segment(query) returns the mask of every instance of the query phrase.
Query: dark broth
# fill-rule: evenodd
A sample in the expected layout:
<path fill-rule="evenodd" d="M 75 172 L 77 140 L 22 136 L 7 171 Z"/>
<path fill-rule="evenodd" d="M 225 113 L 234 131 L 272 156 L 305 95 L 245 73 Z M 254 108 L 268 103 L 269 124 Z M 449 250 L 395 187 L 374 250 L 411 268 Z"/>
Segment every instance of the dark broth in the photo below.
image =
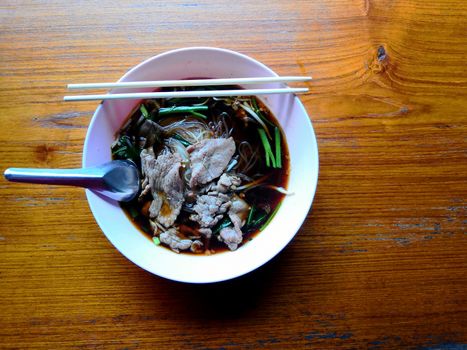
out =
<path fill-rule="evenodd" d="M 267 119 L 267 125 L 272 131 L 276 126 L 280 132 L 281 154 L 281 168 L 268 167 L 264 161 L 265 153 L 258 131 L 259 124 L 253 121 L 245 123 L 244 117 L 248 115 L 242 108 L 235 110 L 230 106 L 225 106 L 221 101 L 209 103 L 209 110 L 204 112 L 209 122 L 222 113 L 226 113 L 230 116 L 225 119 L 232 136 L 236 144 L 237 152 L 240 143 L 246 141 L 250 144 L 252 149 L 259 154 L 259 158 L 254 167 L 244 174 L 253 179 L 268 175 L 261 186 L 237 193 L 242 198 L 255 210 L 252 215 L 263 219 L 257 222 L 250 220 L 242 227 L 243 239 L 242 245 L 253 239 L 255 235 L 265 227 L 276 212 L 284 195 L 268 186 L 287 188 L 289 172 L 289 156 L 288 149 L 284 134 L 277 120 L 269 110 L 259 99 L 252 97 L 261 114 Z M 152 232 L 149 222 L 149 218 L 144 214 L 148 210 L 143 208 L 144 204 L 136 200 L 128 203 L 120 203 L 129 218 L 142 233 L 152 240 Z M 161 108 L 175 105 L 191 105 L 204 102 L 207 98 L 182 98 L 184 99 L 157 100 Z M 208 244 L 208 250 L 204 253 L 216 253 L 228 251 L 226 245 L 218 240 L 214 234 Z M 163 126 L 180 119 L 192 120 L 196 117 L 184 114 L 178 114 L 153 120 Z M 184 225 L 194 229 L 198 228 L 197 224 L 189 219 L 190 214 L 182 210 L 176 221 L 177 225 Z M 140 103 L 137 108 L 131 113 L 128 119 L 141 116 Z M 213 233 L 216 233 L 223 221 L 222 219 L 213 229 Z M 239 87 L 223 86 L 215 89 L 230 89 Z M 114 155 L 114 158 L 120 159 L 124 157 Z M 141 172 L 141 164 L 135 159 L 139 167 Z M 188 251 L 182 253 L 195 254 Z M 246 181 L 242 181 L 243 186 Z"/>

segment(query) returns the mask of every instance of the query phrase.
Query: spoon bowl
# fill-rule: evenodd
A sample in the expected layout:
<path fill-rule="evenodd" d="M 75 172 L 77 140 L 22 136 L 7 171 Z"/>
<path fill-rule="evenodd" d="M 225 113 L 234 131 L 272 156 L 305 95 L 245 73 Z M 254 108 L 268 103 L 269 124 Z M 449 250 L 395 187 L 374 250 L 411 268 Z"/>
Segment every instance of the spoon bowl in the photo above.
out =
<path fill-rule="evenodd" d="M 136 166 L 132 161 L 126 160 L 114 160 L 98 166 L 76 169 L 46 169 L 24 168 L 9 168 L 3 174 L 8 181 L 17 182 L 43 184 L 62 185 L 75 186 L 87 188 L 95 192 L 114 200 L 126 202 L 133 200 L 138 193 L 140 187 L 139 172 Z"/>

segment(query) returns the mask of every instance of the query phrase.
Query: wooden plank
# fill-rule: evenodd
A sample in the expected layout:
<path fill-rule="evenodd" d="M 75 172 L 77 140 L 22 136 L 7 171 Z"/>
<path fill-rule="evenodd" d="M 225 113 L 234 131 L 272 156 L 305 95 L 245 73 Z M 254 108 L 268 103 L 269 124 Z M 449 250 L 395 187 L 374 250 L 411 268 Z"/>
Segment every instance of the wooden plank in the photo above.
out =
<path fill-rule="evenodd" d="M 242 278 L 214 285 L 186 285 L 164 280 L 139 269 L 117 252 L 101 232 L 90 213 L 83 190 L 62 187 L 21 185 L 0 180 L 0 294 L 0 347 L 5 349 L 100 348 L 283 349 L 287 348 L 346 349 L 432 348 L 457 349 L 467 347 L 467 320 L 466 151 L 467 51 L 467 2 L 456 0 L 430 2 L 419 0 L 370 0 L 270 1 L 266 4 L 252 1 L 108 1 L 66 2 L 61 0 L 3 1 L 0 5 L 0 170 L 10 166 L 79 167 L 86 129 L 97 103 L 62 103 L 66 83 L 116 80 L 132 66 L 157 53 L 184 46 L 218 46 L 237 50 L 258 59 L 282 75 L 312 75 L 311 94 L 301 97 L 314 123 L 320 150 L 320 177 L 313 209 L 295 239 L 279 256 L 265 266 Z"/>

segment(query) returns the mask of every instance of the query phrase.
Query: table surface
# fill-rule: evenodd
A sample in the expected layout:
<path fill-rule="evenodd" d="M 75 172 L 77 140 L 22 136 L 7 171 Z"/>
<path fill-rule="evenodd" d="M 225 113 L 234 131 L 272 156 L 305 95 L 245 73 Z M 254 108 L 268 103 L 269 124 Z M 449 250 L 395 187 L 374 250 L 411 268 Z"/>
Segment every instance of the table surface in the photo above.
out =
<path fill-rule="evenodd" d="M 466 213 L 467 1 L 366 0 L 269 1 L 266 6 L 257 1 L 66 1 L 52 0 L 22 1 L 4 0 L 0 5 L 0 167 L 80 167 L 84 136 L 97 102 L 64 103 L 65 85 L 71 82 L 114 81 L 134 65 L 151 56 L 170 49 L 191 46 L 215 46 L 236 50 L 258 59 L 282 75 L 312 75 L 311 92 L 301 98 L 312 119 L 320 150 L 320 178 L 312 210 L 292 243 L 272 261 L 250 275 L 215 285 L 191 285 L 168 281 L 141 270 L 118 253 L 101 232 L 88 207 L 83 189 L 8 183 L 0 179 L 0 348 L 214 349 L 356 348 L 467 349 L 467 256 Z"/>

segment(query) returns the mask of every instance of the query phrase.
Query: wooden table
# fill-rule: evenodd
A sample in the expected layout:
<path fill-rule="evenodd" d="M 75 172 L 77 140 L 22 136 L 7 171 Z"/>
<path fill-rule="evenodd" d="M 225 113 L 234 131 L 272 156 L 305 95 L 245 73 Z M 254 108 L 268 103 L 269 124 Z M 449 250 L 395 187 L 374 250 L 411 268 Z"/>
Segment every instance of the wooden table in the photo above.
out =
<path fill-rule="evenodd" d="M 0 180 L 0 348 L 159 349 L 338 349 L 467 349 L 466 121 L 467 93 L 467 2 L 460 0 L 362 0 L 270 1 L 261 6 L 259 1 L 44 1 L 3 0 L 0 5 L 0 167 L 79 167 L 86 129 L 97 103 L 63 103 L 66 83 L 117 80 L 129 67 L 165 50 L 189 46 L 212 46 L 230 48 L 252 56 L 283 75 L 312 75 L 311 94 L 301 97 L 313 121 L 320 149 L 320 178 L 312 212 L 292 243 L 275 259 L 257 271 L 236 280 L 212 285 L 179 284 L 151 275 L 126 260 L 104 237 L 89 211 L 83 189 L 15 184 Z"/>

